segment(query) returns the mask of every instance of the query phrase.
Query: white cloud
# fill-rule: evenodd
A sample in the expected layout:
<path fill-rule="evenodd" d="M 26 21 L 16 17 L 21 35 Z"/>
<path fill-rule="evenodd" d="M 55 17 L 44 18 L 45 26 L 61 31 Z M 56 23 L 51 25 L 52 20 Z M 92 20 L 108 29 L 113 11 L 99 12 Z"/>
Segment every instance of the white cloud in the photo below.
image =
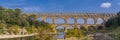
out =
<path fill-rule="evenodd" d="M 42 8 L 41 7 L 33 6 L 31 7 L 23 7 L 22 9 L 27 12 L 29 11 L 30 12 L 35 12 L 42 11 Z"/>
<path fill-rule="evenodd" d="M 105 2 L 107 3 L 102 3 L 100 7 L 104 8 L 108 8 L 111 7 L 112 4 L 109 2 Z"/>
<path fill-rule="evenodd" d="M 25 3 L 6 3 L 3 5 L 10 6 L 18 6 L 25 5 Z"/>
<path fill-rule="evenodd" d="M 23 2 L 27 0 L 10 0 L 12 1 L 16 2 L 14 1 L 19 1 Z"/>

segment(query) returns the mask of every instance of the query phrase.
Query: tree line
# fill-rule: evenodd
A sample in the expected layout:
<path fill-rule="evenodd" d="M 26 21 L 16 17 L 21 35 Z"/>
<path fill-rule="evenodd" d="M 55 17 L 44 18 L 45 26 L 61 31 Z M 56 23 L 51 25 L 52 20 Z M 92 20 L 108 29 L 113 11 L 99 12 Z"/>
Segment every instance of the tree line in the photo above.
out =
<path fill-rule="evenodd" d="M 14 25 L 17 25 L 21 27 L 22 28 L 23 27 L 27 27 L 36 26 L 34 27 L 42 26 L 46 27 L 48 23 L 44 22 L 45 21 L 40 21 L 36 20 L 36 18 L 37 20 L 36 15 L 31 15 L 23 14 L 21 10 L 21 9 L 18 8 L 14 9 L 8 9 L 1 6 L 0 7 L 0 27 L 10 27 Z"/>
<path fill-rule="evenodd" d="M 116 16 L 112 17 L 111 18 L 106 21 L 108 22 L 105 22 L 105 27 L 108 28 L 115 26 L 114 27 L 114 28 L 118 26 L 120 26 L 120 12 L 118 12 Z"/>

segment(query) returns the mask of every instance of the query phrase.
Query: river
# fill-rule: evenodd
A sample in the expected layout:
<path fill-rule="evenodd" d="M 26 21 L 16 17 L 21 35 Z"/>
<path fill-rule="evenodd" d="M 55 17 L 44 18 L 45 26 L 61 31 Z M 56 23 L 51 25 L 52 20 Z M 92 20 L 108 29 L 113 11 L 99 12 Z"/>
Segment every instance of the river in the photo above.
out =
<path fill-rule="evenodd" d="M 25 37 L 14 38 L 2 39 L 0 39 L 1 40 L 43 40 L 41 36 L 40 38 L 41 35 L 37 35 L 33 36 Z M 57 39 L 63 39 L 64 37 L 64 32 L 60 32 L 54 36 L 51 34 L 47 35 L 51 37 L 49 38 L 52 38 L 56 40 Z M 47 40 L 53 40 L 51 39 L 47 38 L 49 39 Z M 44 36 L 43 34 L 42 36 Z"/>

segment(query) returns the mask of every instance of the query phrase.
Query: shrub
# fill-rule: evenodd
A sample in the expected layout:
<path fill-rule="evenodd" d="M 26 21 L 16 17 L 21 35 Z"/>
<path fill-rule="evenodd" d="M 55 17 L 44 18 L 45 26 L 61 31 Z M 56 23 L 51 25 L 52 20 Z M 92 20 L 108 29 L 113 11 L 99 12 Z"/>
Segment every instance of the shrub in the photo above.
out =
<path fill-rule="evenodd" d="M 0 34 L 3 34 L 5 26 L 7 25 L 3 23 L 0 23 Z"/>
<path fill-rule="evenodd" d="M 35 31 L 35 27 L 33 26 L 31 27 L 27 27 L 27 32 L 30 33 L 34 33 Z"/>
<path fill-rule="evenodd" d="M 6 26 L 6 24 L 2 23 L 0 23 L 0 28 L 2 28 Z"/>
<path fill-rule="evenodd" d="M 67 31 L 65 36 L 68 37 L 77 37 L 82 38 L 84 35 L 82 30 L 78 30 L 71 29 L 67 30 Z"/>
<path fill-rule="evenodd" d="M 18 34 L 20 31 L 20 27 L 17 25 L 14 26 L 15 31 L 14 29 L 15 34 Z"/>

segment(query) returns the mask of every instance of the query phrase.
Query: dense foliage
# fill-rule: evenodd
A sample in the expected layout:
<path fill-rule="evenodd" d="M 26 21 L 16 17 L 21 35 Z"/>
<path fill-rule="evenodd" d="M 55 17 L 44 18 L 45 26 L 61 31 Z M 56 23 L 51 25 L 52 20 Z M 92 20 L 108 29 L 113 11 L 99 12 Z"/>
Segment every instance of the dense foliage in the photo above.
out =
<path fill-rule="evenodd" d="M 3 31 L 7 33 L 7 31 L 10 35 L 11 34 L 13 33 L 16 34 L 16 32 L 18 33 L 23 30 L 25 30 L 29 33 L 33 33 L 37 32 L 43 29 L 44 30 L 49 30 L 50 31 L 51 30 L 52 32 L 52 28 L 51 25 L 43 21 L 36 20 L 36 18 L 37 20 L 36 15 L 31 15 L 23 14 L 21 10 L 22 9 L 17 8 L 15 9 L 11 9 L 3 8 L 1 5 L 0 7 L 0 33 L 4 34 L 3 33 Z M 40 30 L 38 29 L 41 28 L 40 29 Z M 14 32 L 14 31 L 15 31 L 15 32 Z M 11 33 L 11 32 L 12 32 L 12 33 Z"/>
<path fill-rule="evenodd" d="M 120 26 L 120 12 L 118 12 L 116 16 L 112 17 L 109 19 L 108 20 L 105 24 L 106 27 L 108 28 L 114 26 Z"/>
<path fill-rule="evenodd" d="M 43 21 L 35 20 L 37 19 L 36 15 L 31 15 L 23 14 L 21 10 L 22 9 L 17 8 L 15 9 L 11 9 L 3 8 L 1 5 L 0 7 L 0 35 L 10 35 L 15 34 L 13 35 L 18 35 L 31 34 L 38 33 L 41 35 L 36 35 L 40 37 L 37 39 L 45 40 L 43 39 L 47 40 L 45 39 L 50 39 L 55 36 L 52 34 L 48 34 L 51 32 L 56 32 L 52 30 L 54 29 L 50 26 L 53 26 L 48 23 Z M 52 37 L 49 37 L 50 36 Z"/>
<path fill-rule="evenodd" d="M 113 33 L 109 35 L 112 35 L 113 38 L 115 38 L 115 40 L 119 40 L 120 38 L 120 30 L 119 32 L 120 28 L 120 12 L 118 12 L 117 15 L 109 19 L 105 24 L 106 30 L 108 33 Z"/>
<path fill-rule="evenodd" d="M 0 27 L 11 27 L 13 25 L 17 25 L 21 27 L 21 28 L 24 27 L 29 27 L 33 26 L 37 27 L 40 26 L 44 26 L 45 28 L 45 25 L 43 24 L 48 24 L 46 23 L 42 21 L 43 22 L 36 20 L 36 15 L 30 15 L 22 14 L 22 12 L 19 8 L 13 9 L 15 10 L 11 9 L 2 8 L 4 7 L 0 6 L 0 7 Z"/>

